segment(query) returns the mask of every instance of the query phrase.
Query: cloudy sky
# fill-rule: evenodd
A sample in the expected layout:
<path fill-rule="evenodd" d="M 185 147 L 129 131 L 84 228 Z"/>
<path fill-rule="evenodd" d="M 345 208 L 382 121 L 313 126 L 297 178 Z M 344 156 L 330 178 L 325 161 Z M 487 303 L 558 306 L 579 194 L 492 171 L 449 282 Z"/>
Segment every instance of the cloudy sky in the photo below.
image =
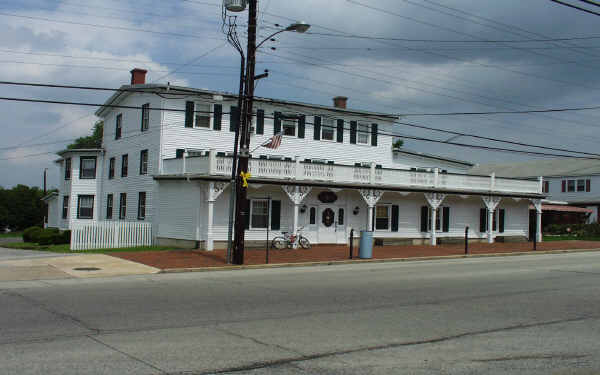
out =
<path fill-rule="evenodd" d="M 259 83 L 256 95 L 328 105 L 334 95 L 349 96 L 349 107 L 397 114 L 508 111 L 597 106 L 600 87 L 600 17 L 556 4 L 548 0 L 312 0 L 296 1 L 260 0 L 260 36 L 265 37 L 279 24 L 285 26 L 296 19 L 312 24 L 311 34 L 284 33 L 259 52 L 257 72 L 269 69 L 272 75 Z M 149 69 L 148 80 L 237 93 L 240 57 L 221 34 L 221 8 L 219 0 L 18 0 L 0 0 L 0 18 L 4 26 L 0 38 L 0 81 L 11 81 L 116 87 L 129 82 L 132 67 Z M 50 185 L 58 183 L 54 152 L 62 149 L 74 138 L 90 134 L 95 108 L 50 104 L 0 101 L 3 136 L 0 140 L 0 186 L 10 187 L 19 183 L 40 186 L 43 169 L 49 167 Z M 598 151 L 600 110 L 572 112 L 465 116 L 406 116 L 403 121 L 419 125 L 520 142 L 594 153 Z M 102 103 L 110 95 L 105 92 L 0 85 L 0 96 Z M 407 140 L 406 148 L 482 163 L 530 159 L 528 155 L 482 151 L 440 144 Z M 453 135 L 397 125 L 396 134 L 446 140 Z M 516 147 L 461 136 L 456 142 L 503 147 Z M 239 17 L 239 32 L 244 35 L 245 16 Z M 586 5 L 579 0 L 568 0 L 577 5 Z"/>

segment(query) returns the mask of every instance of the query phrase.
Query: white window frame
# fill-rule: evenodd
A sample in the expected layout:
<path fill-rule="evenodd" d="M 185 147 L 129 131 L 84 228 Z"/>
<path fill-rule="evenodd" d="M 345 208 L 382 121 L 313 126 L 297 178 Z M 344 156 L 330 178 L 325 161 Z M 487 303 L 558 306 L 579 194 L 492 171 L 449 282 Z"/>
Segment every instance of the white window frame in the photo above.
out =
<path fill-rule="evenodd" d="M 297 133 L 298 125 L 299 122 L 298 119 L 284 118 L 281 119 L 282 132 L 283 136 L 290 137 L 296 137 Z M 285 130 L 286 128 L 286 122 L 288 128 L 292 127 L 289 124 L 293 123 L 294 129 L 294 134 L 286 134 Z"/>
<path fill-rule="evenodd" d="M 566 192 L 577 192 L 577 181 L 575 180 L 569 179 L 571 180 L 567 180 Z M 572 187 L 572 191 L 570 187 L 570 186 L 572 182 L 573 189 Z"/>
<path fill-rule="evenodd" d="M 326 141 L 335 142 L 336 140 L 337 125 L 335 120 L 334 118 L 326 117 L 322 117 L 321 130 L 321 135 L 320 139 Z M 332 133 L 331 139 L 329 139 L 325 138 L 325 131 L 326 127 L 331 129 L 331 135 Z M 327 122 L 331 122 L 328 125 Z"/>
<path fill-rule="evenodd" d="M 146 103 L 142 105 L 142 119 L 141 132 L 145 132 L 149 130 L 150 110 L 150 103 Z"/>
<path fill-rule="evenodd" d="M 585 192 L 586 190 L 586 180 L 584 179 L 579 179 L 577 180 L 576 181 L 576 192 Z M 582 182 L 582 188 L 580 191 L 580 182 Z"/>
<path fill-rule="evenodd" d="M 139 170 L 140 175 L 147 175 L 148 173 L 149 159 L 149 151 L 150 150 L 146 149 L 140 151 L 140 172 Z M 143 159 L 144 155 L 145 155 L 146 160 Z"/>
<path fill-rule="evenodd" d="M 107 193 L 107 202 L 105 216 L 106 214 L 106 220 L 112 220 L 114 217 L 114 195 L 113 193 L 109 193 L 108 195 Z M 110 212 L 110 216 L 108 215 L 109 213 Z"/>
<path fill-rule="evenodd" d="M 63 198 L 62 208 L 61 217 L 63 220 L 67 220 L 69 217 L 69 202 L 70 198 L 68 195 L 64 195 Z M 65 214 L 66 211 L 66 216 Z"/>
<path fill-rule="evenodd" d="M 77 212 L 77 219 L 92 220 L 94 217 L 94 212 L 95 196 L 93 195 L 78 195 Z M 91 209 L 91 216 L 87 216 L 83 217 L 81 214 L 82 204 L 83 198 L 87 199 L 91 198 L 91 207 L 84 207 L 90 209 Z"/>
<path fill-rule="evenodd" d="M 371 133 L 371 124 L 367 123 L 368 122 L 359 121 L 357 124 L 357 144 L 366 145 L 370 145 Z M 365 136 L 365 132 L 361 131 L 361 126 L 366 127 L 367 129 L 366 136 L 366 140 L 365 142 L 361 142 L 361 135 Z"/>
<path fill-rule="evenodd" d="M 203 102 L 196 101 L 194 103 L 193 126 L 194 128 L 205 129 L 212 129 L 214 124 L 214 118 L 212 104 Z M 208 117 L 208 126 L 198 126 L 198 117 Z M 196 112 L 200 111 L 199 107 L 206 107 L 207 113 Z M 203 108 L 202 111 L 206 109 Z"/>
<path fill-rule="evenodd" d="M 373 228 L 375 231 L 382 232 L 390 232 L 391 230 L 391 204 L 379 204 L 375 206 L 374 211 L 374 224 Z M 385 207 L 387 210 L 387 218 L 388 220 L 387 225 L 387 229 L 377 229 L 377 209 L 380 207 Z"/>
<path fill-rule="evenodd" d="M 251 199 L 250 202 L 249 228 L 251 230 L 266 230 L 271 227 L 271 216 L 269 200 L 267 199 Z M 254 227 L 253 224 L 253 218 L 254 214 L 253 214 L 256 201 L 257 202 L 262 202 L 266 203 L 267 217 L 267 226 L 265 227 Z"/>
<path fill-rule="evenodd" d="M 147 193 L 145 192 L 138 192 L 138 208 L 137 219 L 140 220 L 145 220 L 146 218 L 147 197 Z M 142 204 L 142 200 L 140 199 L 143 195 L 143 206 Z M 142 213 L 142 209 L 143 207 L 143 211 Z"/>

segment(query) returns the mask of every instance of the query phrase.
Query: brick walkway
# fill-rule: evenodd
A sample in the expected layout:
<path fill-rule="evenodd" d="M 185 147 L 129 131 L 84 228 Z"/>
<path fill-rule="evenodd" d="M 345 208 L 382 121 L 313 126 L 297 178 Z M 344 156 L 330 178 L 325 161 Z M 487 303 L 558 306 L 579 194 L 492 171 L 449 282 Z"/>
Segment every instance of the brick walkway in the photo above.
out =
<path fill-rule="evenodd" d="M 110 255 L 137 262 L 161 269 L 214 267 L 225 266 L 226 250 L 217 250 L 212 252 L 193 250 L 176 250 L 168 251 L 117 253 L 111 253 Z M 336 246 L 321 245 L 307 250 L 300 249 L 270 250 L 270 264 L 349 260 L 349 249 L 346 245 Z M 441 245 L 436 247 L 422 245 L 424 246 L 393 246 L 373 247 L 373 258 L 378 259 L 403 258 L 460 255 L 464 254 L 464 245 Z M 500 243 L 490 244 L 474 243 L 469 245 L 470 254 L 508 253 L 533 251 L 533 243 Z M 600 242 L 590 241 L 558 241 L 538 244 L 537 251 L 580 249 L 600 249 Z M 245 264 L 250 265 L 265 264 L 265 250 L 246 250 L 245 255 Z M 355 247 L 355 257 L 359 251 Z"/>

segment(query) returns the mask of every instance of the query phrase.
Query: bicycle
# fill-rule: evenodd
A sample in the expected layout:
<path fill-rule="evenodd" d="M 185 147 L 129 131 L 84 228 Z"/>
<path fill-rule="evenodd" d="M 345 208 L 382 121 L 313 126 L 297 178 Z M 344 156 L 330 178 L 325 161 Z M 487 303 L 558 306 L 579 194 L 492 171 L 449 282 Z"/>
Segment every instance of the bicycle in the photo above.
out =
<path fill-rule="evenodd" d="M 310 249 L 311 245 L 310 241 L 305 237 L 301 233 L 304 227 L 299 227 L 297 235 L 287 232 L 282 232 L 282 236 L 275 237 L 272 241 L 272 247 L 276 249 L 291 248 L 295 247 L 295 245 L 300 245 L 304 249 Z"/>

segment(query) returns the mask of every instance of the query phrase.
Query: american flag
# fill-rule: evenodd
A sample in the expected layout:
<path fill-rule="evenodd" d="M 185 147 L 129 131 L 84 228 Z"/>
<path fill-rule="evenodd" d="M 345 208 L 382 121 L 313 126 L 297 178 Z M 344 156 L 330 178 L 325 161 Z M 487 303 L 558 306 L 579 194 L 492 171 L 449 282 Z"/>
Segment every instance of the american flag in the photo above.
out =
<path fill-rule="evenodd" d="M 282 139 L 282 133 L 278 133 L 272 137 L 267 141 L 260 146 L 263 147 L 272 149 L 276 149 L 281 145 Z"/>

